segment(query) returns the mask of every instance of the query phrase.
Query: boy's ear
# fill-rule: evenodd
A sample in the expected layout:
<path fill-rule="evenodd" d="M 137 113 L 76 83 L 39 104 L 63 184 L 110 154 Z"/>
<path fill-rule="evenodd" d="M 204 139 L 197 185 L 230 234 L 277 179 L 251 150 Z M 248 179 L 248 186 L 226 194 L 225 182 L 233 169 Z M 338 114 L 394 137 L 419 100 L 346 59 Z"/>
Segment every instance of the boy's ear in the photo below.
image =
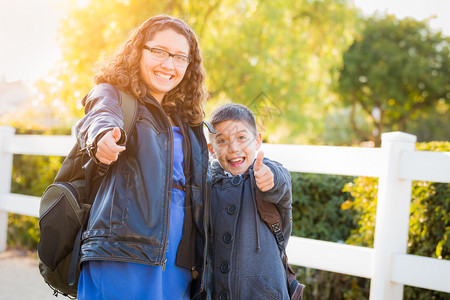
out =
<path fill-rule="evenodd" d="M 258 151 L 261 146 L 262 142 L 262 136 L 261 132 L 257 132 L 255 137 L 256 145 L 256 150 Z"/>
<path fill-rule="evenodd" d="M 209 143 L 208 144 L 208 149 L 213 158 L 217 159 L 217 158 L 214 152 L 213 146 Z"/>

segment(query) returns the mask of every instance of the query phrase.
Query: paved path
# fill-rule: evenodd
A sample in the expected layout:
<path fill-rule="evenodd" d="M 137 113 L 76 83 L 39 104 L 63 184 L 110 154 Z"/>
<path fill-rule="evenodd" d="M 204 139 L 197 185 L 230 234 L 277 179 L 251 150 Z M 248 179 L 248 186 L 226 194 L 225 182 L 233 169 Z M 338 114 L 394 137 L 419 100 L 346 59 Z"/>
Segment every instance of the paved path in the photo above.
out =
<path fill-rule="evenodd" d="M 68 298 L 60 296 L 56 298 L 51 290 L 44 281 L 39 272 L 38 267 L 38 262 L 36 254 L 28 254 L 15 250 L 8 250 L 5 252 L 0 254 L 0 300 L 58 300 L 68 299 Z"/>

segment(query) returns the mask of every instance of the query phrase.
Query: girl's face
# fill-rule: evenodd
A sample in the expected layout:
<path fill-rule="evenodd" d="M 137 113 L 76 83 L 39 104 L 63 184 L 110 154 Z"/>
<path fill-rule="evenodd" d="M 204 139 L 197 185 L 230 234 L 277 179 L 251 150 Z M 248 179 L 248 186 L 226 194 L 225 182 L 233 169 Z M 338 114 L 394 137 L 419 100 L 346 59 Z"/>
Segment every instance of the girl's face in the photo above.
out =
<path fill-rule="evenodd" d="M 187 39 L 182 35 L 177 33 L 171 29 L 156 32 L 152 40 L 146 42 L 140 61 L 140 73 L 153 97 L 161 104 L 165 94 L 177 86 L 182 80 L 186 71 L 188 64 L 183 62 L 183 57 L 189 57 L 189 45 Z M 171 54 L 167 58 L 167 52 Z"/>

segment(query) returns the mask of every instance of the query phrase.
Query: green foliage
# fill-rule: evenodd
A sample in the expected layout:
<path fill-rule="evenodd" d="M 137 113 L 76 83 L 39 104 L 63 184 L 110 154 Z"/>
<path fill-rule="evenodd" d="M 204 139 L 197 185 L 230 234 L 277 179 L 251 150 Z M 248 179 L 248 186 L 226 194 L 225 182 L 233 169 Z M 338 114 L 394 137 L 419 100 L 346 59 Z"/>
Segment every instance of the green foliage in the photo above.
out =
<path fill-rule="evenodd" d="M 54 69 L 48 78 L 39 82 L 38 86 L 47 107 L 52 107 L 51 118 L 64 119 L 63 124 L 73 124 L 83 113 L 80 101 L 93 85 L 92 78 L 96 63 L 112 53 L 134 28 L 150 17 L 160 13 L 169 14 L 184 19 L 194 29 L 199 39 L 208 76 L 208 86 L 212 97 L 210 103 L 206 105 L 206 113 L 210 112 L 218 103 L 233 101 L 245 104 L 258 111 L 258 123 L 271 142 L 287 142 L 292 143 L 322 141 L 322 135 L 326 130 L 324 119 L 328 113 L 332 113 L 336 98 L 330 87 L 332 82 L 329 70 L 341 64 L 343 50 L 348 47 L 353 37 L 356 12 L 347 0 L 251 0 L 245 1 L 223 0 L 202 0 L 196 1 L 174 0 L 136 0 L 132 1 L 114 0 L 85 1 L 85 6 L 74 0 L 62 3 L 68 16 L 61 21 L 59 33 L 63 59 Z"/>
<path fill-rule="evenodd" d="M 417 136 L 417 141 L 422 142 L 437 140 L 446 141 L 450 141 L 450 126 L 447 126 L 450 122 L 449 118 L 450 114 L 450 102 L 441 99 L 434 106 L 426 108 L 420 110 L 420 114 L 415 114 L 411 116 L 411 120 L 408 124 L 408 132 Z"/>
<path fill-rule="evenodd" d="M 350 300 L 365 300 L 369 298 L 369 279 L 361 278 L 335 273 L 306 268 L 300 267 L 293 267 L 296 271 L 297 277 L 302 283 L 306 285 L 304 292 L 304 299 L 309 299 L 320 300 L 324 299 L 343 300 L 343 299 Z"/>
<path fill-rule="evenodd" d="M 450 255 L 450 187 L 450 183 L 440 183 L 413 181 L 412 193 L 408 245 L 407 253 L 411 254 L 450 260 Z M 352 198 L 346 201 L 342 207 L 345 210 L 352 210 L 356 212 L 355 219 L 359 226 L 353 230 L 346 242 L 350 244 L 373 247 L 377 192 L 378 188 L 378 178 L 359 177 L 346 185 L 343 191 L 351 194 Z M 447 299 L 448 294 L 435 291 L 415 288 L 406 286 L 404 292 L 405 299 Z M 450 151 L 450 142 L 431 142 L 429 143 L 420 143 L 416 144 L 416 150 L 427 151 Z"/>
<path fill-rule="evenodd" d="M 31 250 L 36 250 L 39 240 L 40 236 L 40 232 L 38 222 L 38 218 L 9 213 L 8 216 L 7 245 L 11 247 L 24 249 Z"/>
<path fill-rule="evenodd" d="M 353 221 L 354 217 L 352 211 L 340 209 L 341 205 L 347 200 L 350 194 L 341 191 L 346 183 L 350 182 L 354 178 L 347 176 L 326 175 L 314 174 L 292 173 L 293 201 L 292 207 L 293 215 L 293 228 L 292 235 L 334 242 L 344 242 L 350 234 L 351 230 L 356 227 Z"/>
<path fill-rule="evenodd" d="M 340 63 L 342 50 L 350 43 L 353 30 L 354 13 L 344 1 L 326 1 L 255 1 L 237 2 L 233 1 L 233 6 L 221 5 L 211 19 L 212 24 L 201 38 L 205 55 L 212 94 L 212 105 L 216 106 L 219 101 L 233 101 L 247 105 L 255 112 L 260 130 L 264 131 L 270 142 L 288 141 L 293 144 L 318 139 L 324 131 L 324 117 L 331 111 L 334 97 L 330 92 L 331 79 L 329 70 Z"/>
<path fill-rule="evenodd" d="M 39 156 L 27 155 L 15 155 L 13 161 L 13 168 L 12 191 L 18 193 L 35 196 L 41 196 L 45 189 L 53 180 L 62 162 L 62 158 L 60 157 Z M 29 175 L 33 173 L 33 177 Z"/>
<path fill-rule="evenodd" d="M 41 94 L 33 100 L 33 106 L 24 114 L 29 117 L 20 119 L 50 127 L 55 124 L 70 127 L 83 115 L 81 100 L 93 85 L 92 77 L 97 62 L 111 55 L 132 30 L 150 16 L 163 13 L 185 19 L 198 35 L 207 72 L 211 100 L 205 107 L 207 116 L 217 105 L 231 101 L 246 104 L 256 112 L 258 124 L 269 142 L 285 143 L 349 145 L 370 138 L 378 141 L 382 132 L 400 130 L 417 135 L 419 141 L 450 139 L 449 118 L 449 39 L 430 31 L 428 21 L 398 20 L 393 17 L 358 19 L 358 12 L 349 0 L 200 0 L 196 1 L 176 0 L 108 0 L 84 1 L 68 0 L 55 2 L 67 16 L 60 20 L 58 36 L 63 57 L 48 75 L 35 84 Z M 372 115 L 375 107 L 380 112 L 381 120 L 377 122 Z M 339 89 L 332 88 L 339 82 Z M 358 27 L 364 30 L 357 34 Z"/>
<path fill-rule="evenodd" d="M 342 191 L 350 192 L 352 198 L 343 203 L 342 208 L 344 210 L 348 210 L 350 209 L 356 212 L 355 221 L 359 224 L 358 228 L 353 230 L 352 235 L 347 239 L 347 243 L 354 245 L 369 247 L 373 248 L 374 240 L 374 232 L 376 212 L 376 203 L 378 188 L 378 178 L 366 177 L 357 177 L 352 183 L 348 183 Z"/>
<path fill-rule="evenodd" d="M 309 238 L 342 243 L 348 238 L 352 231 L 357 229 L 357 225 L 354 221 L 355 213 L 350 210 L 341 210 L 341 207 L 351 195 L 347 192 L 342 191 L 345 185 L 354 178 L 347 176 L 292 173 L 293 197 L 293 230 L 292 235 Z M 304 292 L 305 299 L 367 299 L 369 291 L 368 280 L 336 273 L 329 272 L 301 267 L 294 267 L 299 280 L 307 286 Z"/>
<path fill-rule="evenodd" d="M 407 132 L 411 122 L 418 124 L 417 119 L 426 109 L 431 121 L 436 114 L 443 120 L 442 126 L 448 125 L 448 115 L 450 95 L 450 38 L 442 36 L 441 32 L 436 33 L 430 29 L 426 21 L 419 21 L 409 18 L 400 20 L 390 15 L 380 17 L 376 15 L 365 20 L 362 31 L 355 39 L 348 51 L 344 53 L 342 69 L 340 71 L 337 90 L 341 97 L 344 104 L 352 108 L 352 112 L 350 120 L 354 131 L 360 136 L 374 141 L 376 145 L 380 145 L 382 132 L 399 130 Z M 355 111 L 359 107 L 365 116 L 365 120 L 370 126 L 370 130 L 362 130 L 359 123 L 355 119 Z M 441 110 L 435 109 L 440 102 Z M 421 122 L 419 127 L 425 125 Z"/>

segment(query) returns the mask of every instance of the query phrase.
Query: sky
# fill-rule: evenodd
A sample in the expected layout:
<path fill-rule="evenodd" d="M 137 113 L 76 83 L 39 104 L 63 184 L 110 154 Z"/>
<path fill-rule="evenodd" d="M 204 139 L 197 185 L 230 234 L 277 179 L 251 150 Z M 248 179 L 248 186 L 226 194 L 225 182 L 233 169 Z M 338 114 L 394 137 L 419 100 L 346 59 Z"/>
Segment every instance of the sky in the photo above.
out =
<path fill-rule="evenodd" d="M 384 12 L 395 15 L 399 18 L 412 17 L 418 20 L 422 20 L 430 18 L 432 16 L 436 16 L 430 22 L 430 26 L 435 29 L 442 30 L 446 36 L 450 36 L 450 0 L 353 0 L 356 6 L 362 9 L 364 13 L 373 14 L 375 11 Z"/>
<path fill-rule="evenodd" d="M 52 67 L 60 55 L 56 40 L 57 36 L 56 32 L 58 19 L 61 15 L 60 11 L 51 5 L 51 0 L 0 0 L 0 82 L 4 80 L 9 82 L 18 80 L 33 81 L 45 75 Z M 419 20 L 423 20 L 432 16 L 437 16 L 430 23 L 430 27 L 442 30 L 446 36 L 450 36 L 450 0 L 353 0 L 356 6 L 360 8 L 369 15 L 376 11 L 385 12 L 396 15 L 399 19 L 409 16 Z"/>
<path fill-rule="evenodd" d="M 60 52 L 57 45 L 56 38 L 56 30 L 59 13 L 52 5 L 50 0 L 0 0 L 0 83 L 4 78 L 6 81 L 27 80 L 34 80 L 46 74 L 60 56 Z"/>

